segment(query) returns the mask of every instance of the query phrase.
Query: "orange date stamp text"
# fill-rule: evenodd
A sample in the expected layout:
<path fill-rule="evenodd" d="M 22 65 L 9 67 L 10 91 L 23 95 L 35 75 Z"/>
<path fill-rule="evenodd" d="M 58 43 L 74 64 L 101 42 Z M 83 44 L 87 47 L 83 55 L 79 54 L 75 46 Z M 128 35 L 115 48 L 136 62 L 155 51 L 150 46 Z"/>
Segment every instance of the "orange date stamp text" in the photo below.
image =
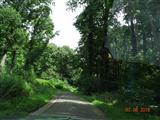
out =
<path fill-rule="evenodd" d="M 147 107 L 141 107 L 135 106 L 137 107 L 126 107 L 124 110 L 124 112 L 131 113 L 129 112 L 139 113 L 137 112 L 142 113 L 150 113 L 151 112 L 151 108 Z"/>

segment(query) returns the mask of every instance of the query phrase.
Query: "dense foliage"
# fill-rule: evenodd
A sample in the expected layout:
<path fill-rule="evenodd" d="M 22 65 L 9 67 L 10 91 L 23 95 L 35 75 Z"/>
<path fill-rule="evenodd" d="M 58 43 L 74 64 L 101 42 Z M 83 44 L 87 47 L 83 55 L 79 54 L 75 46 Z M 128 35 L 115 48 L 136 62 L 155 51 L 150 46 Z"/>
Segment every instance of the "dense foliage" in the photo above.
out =
<path fill-rule="evenodd" d="M 34 66 L 37 76 L 42 78 L 45 79 L 59 78 L 63 79 L 67 79 L 69 80 L 73 78 L 73 71 L 74 73 L 76 55 L 74 51 L 70 48 L 68 46 L 58 47 L 57 46 L 53 44 L 49 44 L 47 48 L 44 51 L 42 55 L 43 56 L 39 58 L 41 59 L 35 63 L 35 68 Z"/>
<path fill-rule="evenodd" d="M 97 93 L 102 93 L 106 91 L 111 92 L 116 92 L 120 94 L 119 100 L 120 100 L 124 103 L 131 104 L 134 106 L 148 106 L 152 105 L 159 106 L 160 102 L 159 90 L 160 86 L 158 81 L 160 80 L 160 68 L 157 66 L 160 66 L 159 62 L 160 58 L 159 53 L 159 32 L 160 26 L 158 17 L 159 15 L 159 2 L 156 0 L 150 0 L 146 1 L 138 0 L 133 1 L 131 0 L 127 1 L 127 0 L 85 0 L 69 0 L 68 5 L 73 9 L 79 6 L 83 6 L 84 8 L 83 12 L 78 16 L 76 21 L 75 26 L 79 31 L 81 35 L 81 39 L 77 50 L 80 60 L 79 66 L 80 64 L 82 71 L 80 77 L 77 81 L 77 84 L 81 90 L 88 94 Z"/>
<path fill-rule="evenodd" d="M 1 0 L 0 3 L 0 100 L 10 100 L 20 97 L 26 98 L 38 94 L 47 94 L 51 95 L 52 90 L 57 89 L 61 89 L 65 90 L 72 89 L 68 84 L 69 83 L 77 87 L 87 95 L 98 94 L 102 94 L 102 101 L 106 102 L 104 97 L 113 98 L 111 102 L 116 101 L 121 104 L 132 107 L 139 106 L 154 106 L 153 113 L 160 114 L 160 81 L 160 23 L 159 14 L 160 2 L 157 0 L 68 0 L 68 6 L 73 10 L 80 6 L 84 8 L 82 13 L 77 16 L 74 24 L 81 35 L 78 48 L 75 51 L 67 46 L 59 47 L 54 44 L 50 44 L 49 41 L 55 36 L 54 29 L 54 25 L 50 17 L 52 0 Z M 16 108 L 16 109 L 20 110 L 22 108 Z M 42 78 L 37 80 L 36 78 Z"/>
<path fill-rule="evenodd" d="M 28 96 L 31 91 L 31 87 L 28 82 L 33 81 L 36 77 L 34 73 L 34 66 L 35 62 L 39 60 L 42 55 L 44 50 L 46 49 L 50 39 L 54 38 L 54 26 L 50 17 L 51 10 L 50 7 L 51 1 L 45 0 L 29 0 L 31 1 L 26 0 L 17 2 L 17 0 L 2 0 L 0 3 L 0 93 L 0 97 L 3 98 L 22 96 Z"/>

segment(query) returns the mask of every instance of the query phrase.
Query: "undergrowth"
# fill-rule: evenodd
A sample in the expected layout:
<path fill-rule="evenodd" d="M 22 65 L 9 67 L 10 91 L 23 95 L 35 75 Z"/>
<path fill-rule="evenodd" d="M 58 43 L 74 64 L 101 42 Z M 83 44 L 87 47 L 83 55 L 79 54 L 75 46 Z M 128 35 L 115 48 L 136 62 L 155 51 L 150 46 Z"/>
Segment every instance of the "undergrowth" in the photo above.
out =
<path fill-rule="evenodd" d="M 0 81 L 0 85 L 1 85 L 0 89 L 1 93 L 0 100 L 0 118 L 11 117 L 18 117 L 25 116 L 34 111 L 35 111 L 41 107 L 46 104 L 55 96 L 57 91 L 60 90 L 69 91 L 73 92 L 77 89 L 75 89 L 68 84 L 67 81 L 63 81 L 58 79 L 53 79 L 49 80 L 37 79 L 31 81 L 33 82 L 27 82 L 19 76 L 13 75 L 12 76 L 8 75 L 3 75 L 5 76 L 1 76 Z"/>

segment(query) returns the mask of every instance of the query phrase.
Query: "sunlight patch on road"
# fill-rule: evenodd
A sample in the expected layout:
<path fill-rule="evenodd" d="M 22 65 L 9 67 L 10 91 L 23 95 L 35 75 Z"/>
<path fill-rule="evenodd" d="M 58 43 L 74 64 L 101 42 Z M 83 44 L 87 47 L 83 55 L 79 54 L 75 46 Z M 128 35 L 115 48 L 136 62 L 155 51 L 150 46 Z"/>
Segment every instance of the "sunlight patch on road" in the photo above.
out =
<path fill-rule="evenodd" d="M 57 99 L 53 101 L 50 102 L 53 103 L 72 103 L 76 104 L 89 105 L 93 105 L 93 104 L 88 102 L 76 100 L 72 100 L 64 99 Z"/>

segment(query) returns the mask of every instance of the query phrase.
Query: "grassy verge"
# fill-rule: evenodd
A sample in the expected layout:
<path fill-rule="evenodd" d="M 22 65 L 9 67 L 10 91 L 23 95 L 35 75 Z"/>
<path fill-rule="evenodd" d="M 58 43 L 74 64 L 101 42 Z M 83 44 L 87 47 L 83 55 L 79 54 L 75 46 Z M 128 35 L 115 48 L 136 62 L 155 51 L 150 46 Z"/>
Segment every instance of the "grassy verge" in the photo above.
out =
<path fill-rule="evenodd" d="M 93 103 L 93 104 L 103 111 L 104 111 L 104 112 L 106 115 L 107 116 L 110 118 L 112 118 L 112 120 L 160 120 L 160 117 L 154 116 L 152 116 L 146 113 L 128 113 L 124 112 L 124 108 L 121 107 L 117 105 L 112 105 L 98 100 L 94 100 Z"/>
<path fill-rule="evenodd" d="M 71 87 L 67 84 L 67 82 L 54 79 L 49 81 L 40 79 L 36 79 L 31 85 L 33 89 L 33 92 L 28 97 L 22 96 L 10 99 L 0 99 L 0 118 L 13 117 L 21 117 L 25 116 L 41 107 L 46 104 L 55 96 L 57 91 L 60 90 L 70 91 L 74 91 L 75 89 Z"/>
<path fill-rule="evenodd" d="M 126 109 L 121 106 L 123 105 L 113 104 L 109 102 L 105 102 L 101 100 L 100 100 L 95 96 L 86 96 L 81 93 L 77 93 L 85 99 L 92 103 L 98 108 L 105 113 L 106 116 L 112 120 L 160 120 L 160 117 L 152 115 L 151 115 L 148 113 L 128 113 L 123 110 Z"/>

